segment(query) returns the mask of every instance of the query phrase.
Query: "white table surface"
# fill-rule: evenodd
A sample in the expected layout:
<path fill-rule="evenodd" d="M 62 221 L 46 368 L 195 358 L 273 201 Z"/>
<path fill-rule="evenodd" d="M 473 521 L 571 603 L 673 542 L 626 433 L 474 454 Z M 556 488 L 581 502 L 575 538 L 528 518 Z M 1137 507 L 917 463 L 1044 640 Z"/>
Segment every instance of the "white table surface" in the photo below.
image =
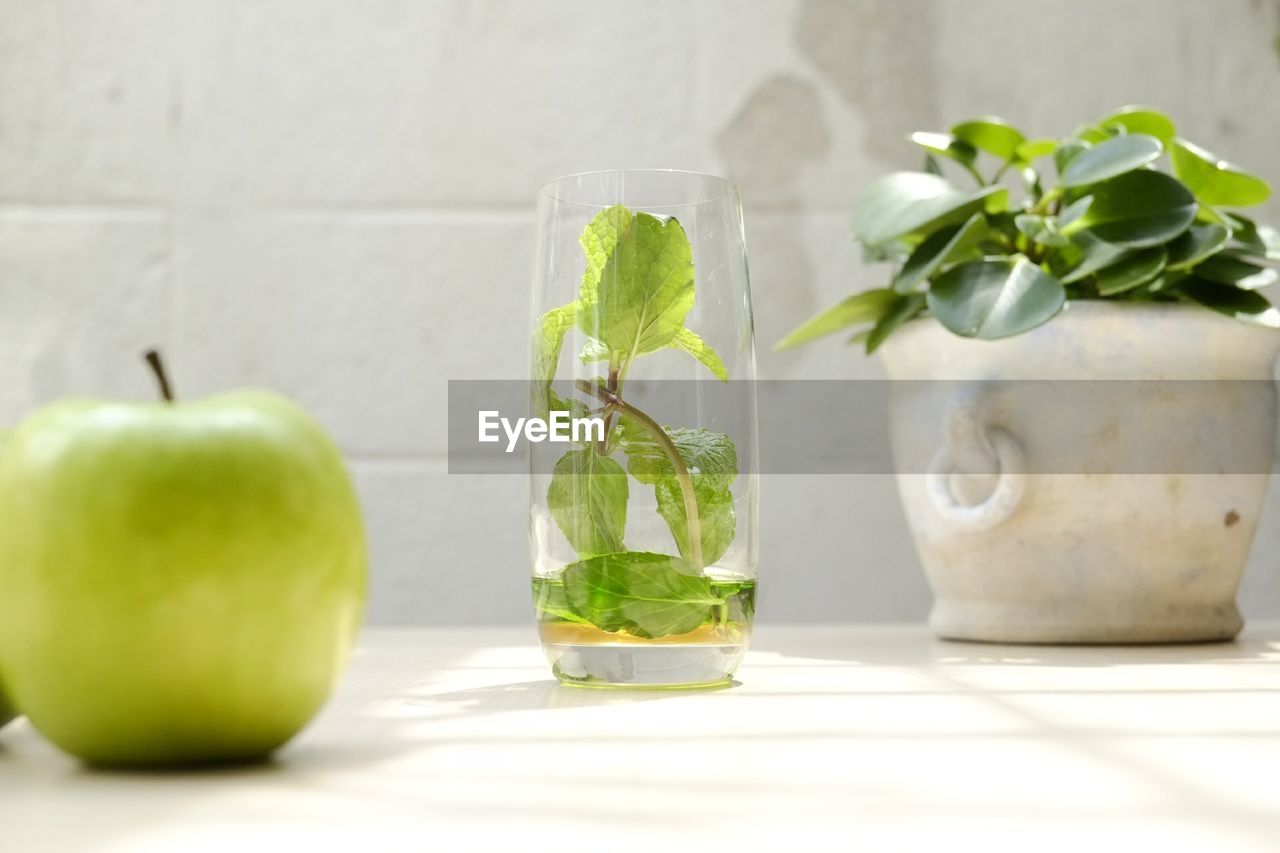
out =
<path fill-rule="evenodd" d="M 218 851 L 273 850 L 679 850 L 907 850 L 1280 851 L 1280 625 L 1254 628 L 1235 644 L 1117 649 L 988 646 L 935 641 L 919 627 L 761 627 L 735 687 L 709 692 L 612 692 L 558 687 L 550 678 L 530 629 L 386 629 L 366 631 L 343 685 L 320 717 L 270 765 L 222 772 L 158 774 L 92 772 L 57 753 L 23 721 L 0 732 L 0 850 Z"/>

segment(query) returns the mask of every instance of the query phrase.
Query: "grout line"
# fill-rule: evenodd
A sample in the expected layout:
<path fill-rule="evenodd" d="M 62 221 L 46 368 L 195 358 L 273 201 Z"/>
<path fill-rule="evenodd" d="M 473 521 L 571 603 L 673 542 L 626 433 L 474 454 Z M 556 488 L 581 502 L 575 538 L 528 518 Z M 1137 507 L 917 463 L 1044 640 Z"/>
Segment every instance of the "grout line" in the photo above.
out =
<path fill-rule="evenodd" d="M 170 217 L 172 212 L 169 206 L 163 203 L 113 204 L 76 204 L 72 205 L 52 204 L 8 203 L 0 202 L 0 223 L 34 223 L 155 222 Z"/>
<path fill-rule="evenodd" d="M 442 207 L 331 205 L 311 205 L 283 206 L 275 205 L 264 208 L 285 221 L 301 223 L 320 223 L 335 222 L 362 225 L 442 225 L 532 224 L 535 219 L 534 207 Z"/>
<path fill-rule="evenodd" d="M 536 218 L 533 208 L 502 207 L 488 208 L 466 207 L 405 207 L 300 205 L 296 206 L 266 206 L 261 208 L 285 221 L 303 224 L 336 222 L 357 225 L 435 225 L 458 226 L 498 224 L 515 225 L 531 225 Z M 65 204 L 0 203 L 0 222 L 9 223 L 40 222 L 152 222 L 181 214 L 181 203 Z M 843 208 L 815 208 L 798 205 L 765 205 L 752 206 L 747 212 L 748 216 L 789 216 L 808 220 L 845 219 L 850 214 Z"/>

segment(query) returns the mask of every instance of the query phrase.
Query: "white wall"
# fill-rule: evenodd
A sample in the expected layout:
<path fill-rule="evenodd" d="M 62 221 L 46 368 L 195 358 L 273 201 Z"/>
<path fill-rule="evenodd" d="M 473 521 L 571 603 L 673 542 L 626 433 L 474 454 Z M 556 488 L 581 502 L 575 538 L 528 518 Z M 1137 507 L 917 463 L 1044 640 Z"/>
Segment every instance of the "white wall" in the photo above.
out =
<path fill-rule="evenodd" d="M 525 369 L 533 195 L 541 182 L 559 173 L 624 166 L 662 166 L 725 172 L 740 182 L 746 203 L 763 375 L 774 377 L 876 376 L 878 367 L 835 343 L 777 356 L 767 347 L 797 321 L 851 289 L 878 283 L 847 238 L 846 209 L 859 188 L 884 169 L 918 165 L 902 134 L 982 112 L 997 112 L 1049 135 L 1124 102 L 1149 101 L 1173 111 L 1191 137 L 1279 182 L 1280 67 L 1272 50 L 1280 9 L 1260 0 L 1077 0 L 1073 2 L 902 0 L 444 2 L 379 0 L 0 0 L 0 419 L 11 422 L 39 403 L 67 393 L 150 397 L 138 352 L 162 344 L 187 397 L 245 384 L 271 386 L 295 397 L 326 422 L 350 459 L 366 504 L 374 560 L 373 619 L 385 622 L 509 622 L 527 619 L 525 484 L 518 478 L 447 476 L 442 432 L 447 378 L 519 378 Z M 763 484 L 762 617 L 774 620 L 916 619 L 926 612 L 927 597 L 888 478 L 770 478 Z M 1250 614 L 1280 617 L 1280 520 L 1271 522 L 1253 562 L 1244 601 Z"/>

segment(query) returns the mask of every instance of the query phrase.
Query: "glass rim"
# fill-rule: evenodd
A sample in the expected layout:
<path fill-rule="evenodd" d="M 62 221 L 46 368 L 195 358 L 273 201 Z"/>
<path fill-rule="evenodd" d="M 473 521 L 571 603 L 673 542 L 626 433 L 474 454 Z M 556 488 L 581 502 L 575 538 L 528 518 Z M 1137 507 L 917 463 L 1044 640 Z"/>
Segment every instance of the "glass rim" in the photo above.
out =
<path fill-rule="evenodd" d="M 560 204 L 603 210 L 619 202 L 603 203 L 584 201 L 569 197 L 558 189 L 561 185 L 586 178 L 609 175 L 653 175 L 701 181 L 713 189 L 703 197 L 687 201 L 679 201 L 661 204 L 646 204 L 638 206 L 648 210 L 684 208 L 736 200 L 739 196 L 738 186 L 732 181 L 720 175 L 694 170 L 663 168 L 624 168 L 620 169 L 598 169 L 560 175 L 544 182 L 539 189 L 539 195 Z"/>

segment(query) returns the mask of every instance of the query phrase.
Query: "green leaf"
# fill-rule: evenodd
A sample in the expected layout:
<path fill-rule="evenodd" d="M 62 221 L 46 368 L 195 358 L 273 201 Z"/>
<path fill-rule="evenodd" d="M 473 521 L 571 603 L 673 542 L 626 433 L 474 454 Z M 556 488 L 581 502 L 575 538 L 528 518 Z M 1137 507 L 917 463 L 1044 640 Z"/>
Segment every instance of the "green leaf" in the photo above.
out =
<path fill-rule="evenodd" d="M 1128 291 L 1154 280 L 1164 269 L 1167 259 L 1167 251 L 1162 245 L 1134 251 L 1115 264 L 1110 266 L 1098 274 L 1096 285 L 1099 295 L 1110 296 Z"/>
<path fill-rule="evenodd" d="M 934 280 L 928 295 L 928 307 L 945 327 L 959 336 L 993 339 L 1019 334 L 1044 323 L 1058 313 L 1065 299 L 1065 292 L 1061 283 L 1021 255 L 1013 258 L 977 261 L 957 265 Z"/>
<path fill-rule="evenodd" d="M 612 351 L 633 356 L 658 350 L 668 346 L 681 326 L 694 301 L 694 275 L 691 246 L 681 224 L 675 218 L 661 219 L 645 212 L 634 216 L 619 236 L 616 246 L 601 271 L 596 302 L 589 300 L 585 289 L 579 304 L 578 321 L 583 330 L 602 342 Z"/>
<path fill-rule="evenodd" d="M 579 616 L 569 602 L 563 585 L 558 579 L 553 580 L 535 575 L 532 579 L 533 598 L 536 612 L 560 620 L 589 625 L 589 621 Z"/>
<path fill-rule="evenodd" d="M 1168 245 L 1168 268 L 1173 269 L 1180 269 L 1192 266 L 1222 249 L 1226 244 L 1231 232 L 1223 225 L 1216 223 L 1196 223 Z"/>
<path fill-rule="evenodd" d="M 1166 115 L 1151 107 L 1131 105 L 1124 107 L 1102 119 L 1099 124 L 1103 126 L 1117 125 L 1124 128 L 1128 134 L 1146 134 L 1156 138 L 1166 145 L 1172 141 L 1176 133 L 1176 129 L 1173 123 Z"/>
<path fill-rule="evenodd" d="M 1079 140 L 1090 146 L 1104 142 L 1118 134 L 1115 129 L 1109 129 L 1096 125 L 1085 124 L 1077 128 L 1074 135 Z"/>
<path fill-rule="evenodd" d="M 1110 139 L 1083 153 L 1073 159 L 1062 174 L 1061 182 L 1064 187 L 1071 188 L 1086 186 L 1110 179 L 1139 168 L 1157 159 L 1162 151 L 1162 144 L 1155 137 L 1144 134 L 1131 134 Z"/>
<path fill-rule="evenodd" d="M 1228 216 L 1224 214 L 1218 214 L 1226 220 L 1231 231 L 1228 248 L 1246 256 L 1262 261 L 1280 261 L 1280 234 L 1272 227 L 1265 225 L 1259 225 L 1252 220 L 1238 213 L 1233 213 Z"/>
<path fill-rule="evenodd" d="M 1244 290 L 1254 290 L 1274 284 L 1280 274 L 1276 270 L 1236 258 L 1220 255 L 1216 255 L 1208 258 L 1196 266 L 1193 271 L 1196 276 L 1213 282 L 1233 285 Z"/>
<path fill-rule="evenodd" d="M 1080 155 L 1091 148 L 1089 144 L 1076 140 L 1070 140 L 1060 144 L 1054 153 L 1055 166 L 1060 177 L 1073 161 Z"/>
<path fill-rule="evenodd" d="M 565 334 L 576 322 L 578 302 L 547 311 L 539 320 L 534 339 L 533 367 L 534 391 L 533 405 L 535 416 L 545 418 L 550 410 L 552 397 L 551 386 L 558 364 Z"/>
<path fill-rule="evenodd" d="M 737 455 L 733 442 L 726 434 L 700 429 L 664 428 L 691 475 L 701 530 L 703 564 L 711 565 L 723 555 L 733 540 L 736 526 L 736 514 L 731 487 L 737 475 Z M 641 483 L 654 486 L 659 513 L 667 523 L 681 555 L 689 560 L 689 542 L 687 518 L 680 484 L 669 458 L 649 433 L 629 424 L 622 433 L 621 446 L 628 459 L 627 471 Z"/>
<path fill-rule="evenodd" d="M 1092 204 L 1093 196 L 1086 195 L 1071 202 L 1057 214 L 1057 224 L 1059 229 L 1065 228 L 1084 215 Z"/>
<path fill-rule="evenodd" d="M 570 450 L 557 462 L 547 494 L 548 507 L 558 526 L 569 542 L 580 555 L 608 553 L 621 550 L 626 518 L 628 487 L 626 472 L 616 461 L 601 455 L 592 447 Z"/>
<path fill-rule="evenodd" d="M 1219 159 L 1211 153 L 1185 140 L 1175 139 L 1170 150 L 1174 173 L 1200 201 L 1210 205 L 1251 206 L 1265 202 L 1270 194 L 1270 188 L 1266 182 L 1234 165 Z"/>
<path fill-rule="evenodd" d="M 621 236 L 630 224 L 633 217 L 631 211 L 622 205 L 614 205 L 598 213 L 580 235 L 579 240 L 587 261 L 580 288 L 580 298 L 587 304 L 595 304 L 601 275 Z"/>
<path fill-rule="evenodd" d="M 1178 283 L 1177 291 L 1190 300 L 1231 317 L 1271 328 L 1280 328 L 1280 314 L 1265 297 L 1255 291 L 1245 290 L 1191 276 Z"/>
<path fill-rule="evenodd" d="M 590 363 L 608 360 L 610 356 L 609 349 L 601 342 L 593 339 L 589 339 L 583 345 L 579 353 L 579 360 L 584 363 Z"/>
<path fill-rule="evenodd" d="M 939 230 L 930 235 L 914 250 L 893 282 L 893 289 L 899 293 L 908 293 L 918 289 L 943 265 L 962 259 L 974 253 L 977 246 L 989 232 L 984 215 L 976 213 L 961 225 Z"/>
<path fill-rule="evenodd" d="M 851 296 L 802 324 L 774 346 L 775 350 L 786 349 L 844 329 L 851 325 L 876 322 L 894 301 L 895 294 L 892 289 L 885 288 L 865 291 Z"/>
<path fill-rule="evenodd" d="M 963 222 L 975 213 L 985 210 L 991 212 L 1007 209 L 1009 192 L 1006 187 L 990 186 L 963 193 L 941 177 L 923 172 L 899 172 L 884 176 L 873 182 L 856 203 L 853 218 L 853 229 L 856 237 L 866 245 L 875 246 L 901 238 L 911 238 L 947 225 Z"/>
<path fill-rule="evenodd" d="M 727 371 L 723 362 L 714 349 L 695 333 L 683 327 L 678 329 L 671 341 L 670 346 L 687 352 L 708 368 L 716 378 L 722 381 L 727 381 Z"/>
<path fill-rule="evenodd" d="M 909 139 L 932 154 L 946 157 L 969 169 L 973 167 L 977 157 L 977 151 L 972 145 L 957 139 L 950 134 L 923 132 L 910 133 Z"/>
<path fill-rule="evenodd" d="M 1108 242 L 1139 248 L 1165 243 L 1181 234 L 1195 220 L 1197 207 L 1194 197 L 1179 181 L 1158 171 L 1142 169 L 1123 174 L 1092 188 L 1094 199 L 1088 210 L 1072 224 L 1071 229 L 1089 228 L 1099 238 Z"/>
<path fill-rule="evenodd" d="M 950 130 L 952 136 L 978 149 L 988 152 L 1003 161 L 1015 160 L 1018 147 L 1027 141 L 1023 134 L 999 117 L 982 117 L 955 125 Z"/>
<path fill-rule="evenodd" d="M 694 573 L 681 559 L 667 555 L 645 552 L 625 552 L 599 555 L 570 564 L 560 574 L 566 601 L 574 613 L 607 632 L 627 632 L 640 637 L 655 638 L 694 631 L 710 618 L 714 607 L 724 604 L 725 599 L 716 593 L 711 577 Z"/>
<path fill-rule="evenodd" d="M 1055 217 L 1046 217 L 1035 214 L 1025 213 L 1016 215 L 1014 222 L 1018 231 L 1039 244 L 1054 247 L 1061 247 L 1069 244 L 1070 240 L 1061 234 Z"/>
<path fill-rule="evenodd" d="M 900 297 L 885 315 L 870 331 L 866 339 L 866 353 L 871 354 L 898 328 L 921 313 L 926 307 L 927 299 L 925 293 L 912 293 L 906 296 Z"/>
<path fill-rule="evenodd" d="M 1056 139 L 1040 138 L 1021 143 L 1015 150 L 1016 159 L 1025 163 L 1029 163 L 1041 157 L 1051 156 L 1056 152 L 1059 143 Z"/>
<path fill-rule="evenodd" d="M 1069 263 L 1063 268 L 1054 268 L 1063 284 L 1072 284 L 1094 274 L 1107 267 L 1120 261 L 1129 251 L 1126 247 L 1115 245 L 1099 239 L 1089 232 L 1085 231 L 1073 236 L 1070 250 L 1063 253 Z"/>

